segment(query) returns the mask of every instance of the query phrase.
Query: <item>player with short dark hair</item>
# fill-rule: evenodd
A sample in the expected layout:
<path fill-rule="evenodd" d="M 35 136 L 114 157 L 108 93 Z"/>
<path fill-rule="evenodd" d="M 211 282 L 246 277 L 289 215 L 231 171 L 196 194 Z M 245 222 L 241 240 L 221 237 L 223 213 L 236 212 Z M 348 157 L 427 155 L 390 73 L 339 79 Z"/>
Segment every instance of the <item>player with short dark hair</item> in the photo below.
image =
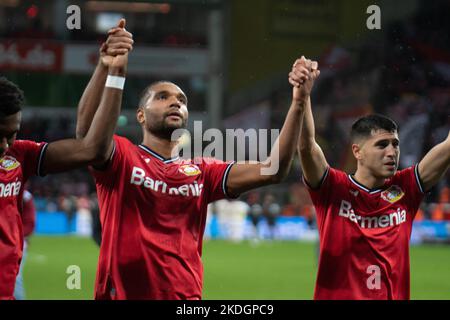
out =
<path fill-rule="evenodd" d="M 132 144 L 128 139 L 118 136 L 114 137 L 115 149 L 112 157 L 102 170 L 90 170 L 95 178 L 101 213 L 102 239 L 95 291 L 95 299 L 201 299 L 203 280 L 203 267 L 201 262 L 202 244 L 208 203 L 227 197 L 233 198 L 248 190 L 281 181 L 288 172 L 295 152 L 303 115 L 303 110 L 318 71 L 312 72 L 296 63 L 291 70 L 305 83 L 293 89 L 293 98 L 286 120 L 274 149 L 266 162 L 246 163 L 225 162 L 209 158 L 183 159 L 174 156 L 178 143 L 170 138 L 175 130 L 185 128 L 188 119 L 187 98 L 182 89 L 172 82 L 160 81 L 152 84 L 144 91 L 137 112 L 137 119 L 143 131 L 143 142 L 139 145 Z M 93 114 L 105 79 L 105 70 L 99 63 L 81 101 L 91 101 L 80 105 L 79 114 Z M 78 117 L 78 133 L 81 137 L 90 124 L 89 117 Z M 268 167 L 279 159 L 279 169 L 276 173 L 264 175 L 261 170 Z M 113 30 L 114 35 L 118 38 L 129 36 L 121 30 Z"/>
<path fill-rule="evenodd" d="M 314 299 L 410 299 L 410 289 L 409 242 L 414 218 L 423 196 L 446 172 L 450 163 L 450 137 L 430 150 L 418 164 L 399 171 L 400 144 L 397 126 L 393 120 L 381 115 L 368 115 L 355 122 L 351 133 L 353 154 L 357 161 L 357 168 L 355 174 L 348 174 L 330 167 L 320 147 L 315 140 L 314 122 L 310 102 L 308 102 L 298 147 L 304 179 L 316 209 L 318 227 L 320 239 L 320 256 Z M 299 85 L 297 79 L 292 79 L 293 85 Z"/>
<path fill-rule="evenodd" d="M 120 110 L 122 91 L 117 80 L 124 79 L 128 58 L 128 52 L 113 56 L 105 53 L 103 59 L 107 68 L 107 73 L 112 81 L 107 84 L 101 95 L 98 109 L 93 117 L 92 124 L 85 137 L 78 139 L 69 139 L 46 143 L 40 143 L 24 140 L 15 140 L 21 124 L 21 111 L 24 101 L 24 94 L 16 85 L 5 78 L 0 78 L 0 245 L 0 299 L 13 299 L 14 286 L 22 255 L 23 239 L 23 233 L 21 220 L 22 202 L 24 186 L 29 177 L 33 175 L 43 175 L 65 171 L 89 165 L 94 165 L 106 162 L 113 150 L 112 137 Z M 111 54 L 116 54 L 115 50 L 110 50 Z M 119 24 L 124 27 L 125 20 Z"/>
<path fill-rule="evenodd" d="M 398 132 L 398 127 L 396 123 L 391 119 L 385 116 L 378 114 L 371 114 L 363 117 L 359 119 L 352 125 L 351 130 L 351 137 L 352 143 L 362 139 L 366 139 L 372 135 L 373 131 L 383 130 L 387 132 L 394 133 Z"/>

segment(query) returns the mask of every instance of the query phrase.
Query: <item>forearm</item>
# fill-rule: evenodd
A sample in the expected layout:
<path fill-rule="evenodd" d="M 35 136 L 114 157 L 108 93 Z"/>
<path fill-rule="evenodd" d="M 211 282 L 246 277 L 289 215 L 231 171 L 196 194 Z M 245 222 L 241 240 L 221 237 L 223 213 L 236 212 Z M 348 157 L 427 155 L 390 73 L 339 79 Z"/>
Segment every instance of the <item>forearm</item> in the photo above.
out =
<path fill-rule="evenodd" d="M 111 145 L 112 139 L 116 126 L 117 120 L 120 114 L 123 90 L 115 88 L 104 87 L 103 92 L 99 106 L 93 118 L 92 122 L 86 135 L 83 139 L 84 144 L 89 148 L 94 148 L 95 150 L 97 160 L 102 160 L 102 158 L 107 157 L 107 152 Z M 125 68 L 120 68 L 110 67 L 108 70 L 108 75 L 115 76 L 125 77 L 126 73 Z"/>
<path fill-rule="evenodd" d="M 303 104 L 292 103 L 288 113 L 285 122 L 278 138 L 273 145 L 271 153 L 267 160 L 263 162 L 253 163 L 238 163 L 232 166 L 227 181 L 227 188 L 229 193 L 233 195 L 238 195 L 249 190 L 267 185 L 281 182 L 288 173 L 296 150 L 297 140 L 299 135 L 301 123 L 303 116 Z"/>
<path fill-rule="evenodd" d="M 316 141 L 315 136 L 315 127 L 311 104 L 311 100 L 309 98 L 305 109 L 304 119 L 298 142 L 298 152 L 301 164 L 303 174 L 308 182 L 313 187 L 317 187 L 328 166 L 324 153 Z"/>
<path fill-rule="evenodd" d="M 99 61 L 93 74 L 82 96 L 78 105 L 77 117 L 76 132 L 76 138 L 82 138 L 86 135 L 93 120 L 95 114 L 100 104 L 102 97 L 103 91 L 108 73 L 108 68 Z"/>
<path fill-rule="evenodd" d="M 316 146 L 315 133 L 315 126 L 312 112 L 311 101 L 309 97 L 306 104 L 302 129 L 300 133 L 300 138 L 298 141 L 298 147 L 299 151 L 304 150 L 310 150 Z"/>
<path fill-rule="evenodd" d="M 450 164 L 450 132 L 445 141 L 440 143 L 431 149 L 419 163 L 419 175 L 423 184 L 424 192 L 430 190 L 442 177 L 449 168 Z"/>
<path fill-rule="evenodd" d="M 280 181 L 288 174 L 296 150 L 298 137 L 302 128 L 302 123 L 304 118 L 304 114 L 307 102 L 309 98 L 304 98 L 304 99 L 292 102 L 287 115 L 286 119 L 279 136 L 273 147 L 269 160 L 271 167 L 274 162 L 278 161 L 278 170 L 276 174 L 276 180 Z"/>

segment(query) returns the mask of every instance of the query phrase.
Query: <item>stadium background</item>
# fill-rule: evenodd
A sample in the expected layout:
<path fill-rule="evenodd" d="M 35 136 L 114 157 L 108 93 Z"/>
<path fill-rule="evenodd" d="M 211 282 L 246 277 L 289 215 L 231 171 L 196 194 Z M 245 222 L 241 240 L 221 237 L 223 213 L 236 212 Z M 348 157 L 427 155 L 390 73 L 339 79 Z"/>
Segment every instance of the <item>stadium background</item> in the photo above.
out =
<path fill-rule="evenodd" d="M 289 103 L 291 90 L 286 77 L 292 63 L 300 54 L 318 60 L 322 72 L 312 97 L 318 139 L 331 165 L 351 172 L 354 168 L 348 137 L 349 127 L 357 117 L 370 112 L 381 112 L 399 122 L 402 145 L 401 168 L 419 161 L 428 149 L 445 138 L 450 128 L 450 81 L 449 2 L 416 0 L 388 1 L 213 0 L 136 1 L 131 1 L 0 0 L 0 72 L 24 89 L 27 100 L 20 137 L 41 141 L 49 141 L 74 136 L 77 103 L 95 67 L 99 46 L 107 30 L 121 17 L 127 18 L 127 29 L 134 34 L 135 48 L 131 54 L 122 114 L 118 124 L 118 132 L 139 143 L 141 133 L 134 116 L 140 91 L 150 82 L 159 79 L 175 81 L 189 96 L 190 129 L 194 120 L 202 121 L 203 128 L 281 128 Z M 301 174 L 297 159 L 288 178 L 283 184 L 261 189 L 242 196 L 238 202 L 212 206 L 204 248 L 205 280 L 205 299 L 308 299 L 312 297 L 317 261 L 317 235 L 311 203 L 299 178 Z M 33 193 L 38 211 L 35 235 L 31 239 L 25 269 L 25 289 L 29 299 L 92 299 L 98 249 L 91 237 L 97 211 L 94 185 L 86 170 L 79 171 L 31 180 L 27 187 Z M 411 254 L 411 291 L 413 299 L 450 299 L 450 247 L 450 172 L 425 198 L 414 227 Z M 82 285 L 80 290 L 66 289 L 67 268 L 70 264 L 81 267 Z M 381 30 L 368 30 L 366 7 L 376 3 L 381 9 Z M 67 30 L 67 7 L 74 4 L 81 8 L 81 30 Z M 246 214 L 247 210 L 260 211 L 262 218 L 256 235 Z M 264 217 L 275 215 L 277 223 L 273 234 Z"/>

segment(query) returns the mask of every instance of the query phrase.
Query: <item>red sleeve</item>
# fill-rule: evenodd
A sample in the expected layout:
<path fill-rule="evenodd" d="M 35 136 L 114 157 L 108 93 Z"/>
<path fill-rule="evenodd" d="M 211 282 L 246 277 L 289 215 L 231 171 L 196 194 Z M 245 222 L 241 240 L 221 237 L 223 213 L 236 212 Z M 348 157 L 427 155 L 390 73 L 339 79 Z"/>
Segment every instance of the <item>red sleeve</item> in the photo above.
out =
<path fill-rule="evenodd" d="M 23 174 L 26 181 L 30 176 L 35 175 L 42 176 L 41 171 L 42 160 L 44 156 L 48 144 L 44 142 L 37 142 L 25 140 L 16 140 L 13 146 L 14 150 L 19 154 L 21 158 L 20 162 L 23 167 Z"/>
<path fill-rule="evenodd" d="M 36 216 L 34 201 L 32 195 L 28 191 L 24 191 L 23 200 L 22 220 L 23 228 L 23 233 L 25 238 L 32 234 L 34 230 L 35 226 L 35 222 Z"/>
<path fill-rule="evenodd" d="M 337 185 L 345 181 L 346 174 L 343 172 L 330 167 L 328 167 L 325 172 L 320 182 L 318 187 L 314 188 L 309 185 L 304 176 L 303 175 L 303 180 L 305 184 L 310 195 L 312 201 L 316 209 L 316 214 L 320 216 L 326 213 L 329 205 L 331 196 L 334 189 Z"/>
<path fill-rule="evenodd" d="M 226 185 L 229 172 L 234 163 L 235 162 L 224 162 L 216 159 L 210 158 L 203 158 L 203 169 L 205 176 L 205 184 L 207 184 L 208 199 L 208 203 L 216 201 L 225 198 L 236 198 L 236 196 L 228 194 Z"/>
<path fill-rule="evenodd" d="M 397 184 L 403 189 L 404 189 L 408 204 L 413 212 L 417 211 L 424 196 L 425 195 L 418 171 L 418 165 L 415 165 L 402 170 L 398 171 L 394 177 L 392 183 Z"/>
<path fill-rule="evenodd" d="M 127 149 L 129 149 L 131 142 L 127 139 L 118 135 L 114 135 L 113 140 L 114 144 L 110 159 L 103 168 L 95 168 L 91 166 L 88 168 L 98 184 L 110 184 L 114 179 L 118 170 L 122 165 Z"/>

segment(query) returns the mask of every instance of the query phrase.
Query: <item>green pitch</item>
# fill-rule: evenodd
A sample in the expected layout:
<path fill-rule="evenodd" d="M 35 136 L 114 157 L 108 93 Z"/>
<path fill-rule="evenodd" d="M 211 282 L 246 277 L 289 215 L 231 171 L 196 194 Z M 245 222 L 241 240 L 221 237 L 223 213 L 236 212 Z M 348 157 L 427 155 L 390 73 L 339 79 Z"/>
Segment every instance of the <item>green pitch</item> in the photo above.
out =
<path fill-rule="evenodd" d="M 204 299 L 312 299 L 316 270 L 316 247 L 314 243 L 294 242 L 262 242 L 254 244 L 248 242 L 236 243 L 221 241 L 205 241 L 203 254 L 204 268 Z M 28 256 L 26 261 L 24 279 L 27 299 L 92 299 L 98 252 L 98 248 L 92 240 L 74 237 L 50 237 L 36 236 L 31 239 Z M 411 247 L 411 299 L 450 299 L 450 278 L 448 271 L 450 264 L 450 246 L 423 245 Z M 67 290 L 67 282 L 73 286 L 77 284 L 74 278 L 74 271 L 67 273 L 70 265 L 78 265 L 80 272 L 80 289 Z"/>

